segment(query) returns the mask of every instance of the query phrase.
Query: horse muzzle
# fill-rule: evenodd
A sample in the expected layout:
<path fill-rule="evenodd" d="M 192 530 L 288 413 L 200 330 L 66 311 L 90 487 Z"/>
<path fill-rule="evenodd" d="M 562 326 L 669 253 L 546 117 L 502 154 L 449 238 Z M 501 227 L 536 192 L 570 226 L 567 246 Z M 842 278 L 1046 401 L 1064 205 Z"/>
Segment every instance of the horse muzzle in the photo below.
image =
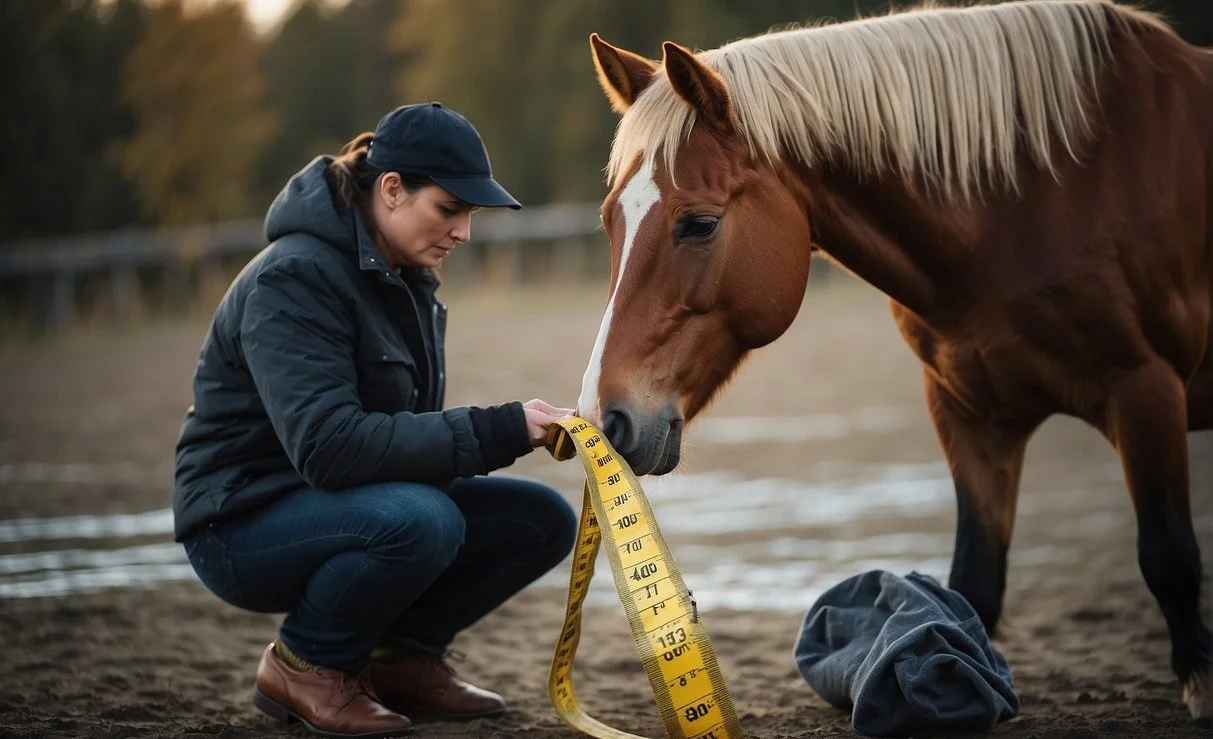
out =
<path fill-rule="evenodd" d="M 602 418 L 602 429 L 611 446 L 620 454 L 637 475 L 663 475 L 676 468 L 680 460 L 681 438 L 684 422 L 680 413 L 671 406 L 666 406 L 654 414 L 620 404 L 609 404 L 604 410 Z"/>

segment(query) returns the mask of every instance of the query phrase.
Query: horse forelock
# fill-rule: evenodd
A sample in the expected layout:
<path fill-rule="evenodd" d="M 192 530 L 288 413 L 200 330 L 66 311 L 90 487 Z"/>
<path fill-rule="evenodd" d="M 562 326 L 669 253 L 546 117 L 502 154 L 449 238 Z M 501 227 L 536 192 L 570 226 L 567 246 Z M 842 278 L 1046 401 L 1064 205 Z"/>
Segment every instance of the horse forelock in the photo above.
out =
<path fill-rule="evenodd" d="M 919 180 L 946 197 L 968 198 L 991 187 L 1016 188 L 1016 158 L 1022 147 L 1037 165 L 1052 171 L 1056 141 L 1074 158 L 1091 130 L 1096 76 L 1109 54 L 1109 30 L 1133 21 L 1169 30 L 1154 15 L 1106 0 L 1032 0 L 1023 2 L 956 8 L 924 6 L 880 17 L 767 33 L 696 54 L 700 60 L 723 78 L 730 95 L 734 124 L 754 157 L 798 159 L 810 166 L 822 160 L 845 162 L 867 176 L 893 169 L 908 182 Z M 644 90 L 619 122 L 607 171 L 611 184 L 641 155 L 650 166 L 660 157 L 669 172 L 696 119 L 693 109 L 675 94 L 663 73 Z"/>

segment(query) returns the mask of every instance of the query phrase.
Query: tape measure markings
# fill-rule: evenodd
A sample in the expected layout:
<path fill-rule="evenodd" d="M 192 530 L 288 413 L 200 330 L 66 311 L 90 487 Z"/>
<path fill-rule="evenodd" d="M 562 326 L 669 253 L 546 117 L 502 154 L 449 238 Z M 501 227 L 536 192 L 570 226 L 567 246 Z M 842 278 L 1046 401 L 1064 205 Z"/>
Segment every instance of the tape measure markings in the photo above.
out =
<path fill-rule="evenodd" d="M 742 739 L 743 735 L 707 635 L 699 619 L 696 604 L 682 577 L 656 524 L 656 520 L 637 480 L 598 430 L 583 419 L 573 417 L 552 426 L 547 449 L 557 461 L 579 456 L 586 471 L 583 507 L 570 583 L 567 611 L 549 678 L 549 690 L 555 709 L 570 726 L 602 739 L 640 739 L 586 716 L 576 699 L 570 674 L 580 636 L 580 615 L 601 542 L 606 538 L 613 576 L 635 643 L 669 737 L 688 739 Z"/>

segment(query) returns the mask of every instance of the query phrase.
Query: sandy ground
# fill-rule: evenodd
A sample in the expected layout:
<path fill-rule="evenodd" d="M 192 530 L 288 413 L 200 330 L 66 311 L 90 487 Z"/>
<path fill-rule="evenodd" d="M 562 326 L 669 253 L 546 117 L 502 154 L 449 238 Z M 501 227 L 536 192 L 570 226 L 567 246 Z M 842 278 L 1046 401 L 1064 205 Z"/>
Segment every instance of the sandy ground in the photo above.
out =
<path fill-rule="evenodd" d="M 999 644 L 1015 672 L 1023 713 L 988 733 L 1003 737 L 1204 736 L 1208 731 L 1189 724 L 1168 666 L 1169 646 L 1163 622 L 1136 569 L 1133 519 L 1114 455 L 1092 431 L 1065 418 L 1044 427 L 1029 448 L 1007 599 L 1008 632 Z M 56 597 L 0 598 L 0 737 L 210 736 L 237 739 L 283 735 L 283 729 L 251 709 L 251 675 L 260 651 L 275 632 L 275 619 L 228 608 L 190 579 L 143 588 L 108 588 Z M 788 335 L 753 358 L 688 441 L 684 475 L 735 481 L 738 491 L 755 480 L 778 479 L 810 483 L 939 464 L 940 456 L 922 407 L 917 366 L 896 335 L 881 297 L 844 281 L 812 293 Z M 188 322 L 0 351 L 0 526 L 15 519 L 147 512 L 167 506 L 172 451 L 204 325 Z M 602 307 L 600 289 L 580 294 L 535 289 L 525 294 L 450 294 L 450 404 L 537 398 L 573 405 Z M 703 614 L 744 727 L 757 738 L 854 736 L 848 715 L 824 705 L 797 673 L 790 653 L 802 618 L 815 595 L 806 585 L 768 583 L 774 605 L 739 608 L 723 597 Z M 759 529 L 682 526 L 669 538 L 691 587 L 724 557 L 752 552 L 791 573 L 821 564 L 814 548 L 776 557 L 761 546 L 770 539 L 846 545 L 822 578 L 854 574 L 878 560 L 864 554 L 889 536 L 911 533 L 931 543 L 918 559 L 946 572 L 954 515 L 949 501 L 858 504 L 858 515 L 826 519 L 800 509 Z M 577 736 L 554 715 L 545 692 L 546 675 L 563 610 L 564 590 L 548 585 L 530 589 L 459 637 L 461 675 L 505 694 L 515 709 L 503 719 L 421 726 L 419 735 L 545 739 Z M 664 734 L 620 609 L 606 604 L 588 609 L 576 675 L 579 696 L 590 713 L 622 729 L 655 737 Z M 860 407 L 899 412 L 896 427 L 811 435 L 798 443 L 722 442 L 734 419 L 846 415 Z M 1203 548 L 1213 552 L 1213 438 L 1194 434 L 1192 448 L 1194 505 Z M 540 450 L 510 471 L 545 478 L 579 501 L 575 469 L 556 464 Z M 729 499 L 673 495 L 679 516 L 707 522 Z M 0 558 L 41 552 L 51 543 L 0 538 Z M 131 541 L 55 540 L 55 548 L 122 547 Z M 660 485 L 649 491 L 661 520 L 672 520 Z M 551 574 L 557 584 L 567 580 L 567 562 Z M 846 502 L 846 486 L 833 493 L 831 505 Z M 160 534 L 132 541 L 165 544 Z"/>

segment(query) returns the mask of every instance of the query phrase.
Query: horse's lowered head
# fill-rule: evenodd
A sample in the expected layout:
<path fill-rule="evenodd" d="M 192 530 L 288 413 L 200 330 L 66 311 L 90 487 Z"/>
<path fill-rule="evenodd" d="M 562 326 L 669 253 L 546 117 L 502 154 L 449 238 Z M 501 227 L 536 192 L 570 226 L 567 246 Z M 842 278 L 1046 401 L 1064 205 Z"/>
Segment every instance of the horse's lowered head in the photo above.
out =
<path fill-rule="evenodd" d="M 637 474 L 665 474 L 678 465 L 682 429 L 731 377 L 747 352 L 775 340 L 792 324 L 803 299 L 812 255 L 810 230 L 797 179 L 781 164 L 756 155 L 737 132 L 729 92 L 721 78 L 688 50 L 667 41 L 661 64 L 612 46 L 594 34 L 589 41 L 599 80 L 613 107 L 621 116 L 609 166 L 610 191 L 601 206 L 601 220 L 611 243 L 612 263 L 608 305 L 584 376 L 578 412 L 599 426 Z"/>

